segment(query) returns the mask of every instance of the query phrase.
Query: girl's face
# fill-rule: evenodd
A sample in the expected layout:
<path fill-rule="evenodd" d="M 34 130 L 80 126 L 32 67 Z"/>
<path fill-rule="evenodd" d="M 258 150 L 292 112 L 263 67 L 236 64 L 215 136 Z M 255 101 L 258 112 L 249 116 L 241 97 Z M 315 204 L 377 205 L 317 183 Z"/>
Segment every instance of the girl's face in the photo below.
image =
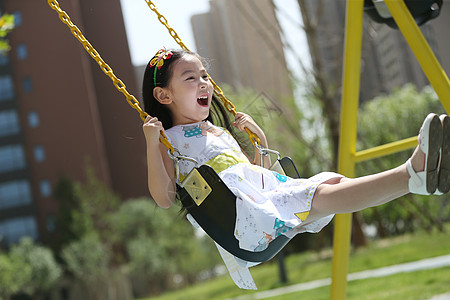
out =
<path fill-rule="evenodd" d="M 173 121 L 173 125 L 179 125 L 199 122 L 207 118 L 209 114 L 209 108 L 211 103 L 213 91 L 213 86 L 209 79 L 207 72 L 202 63 L 195 55 L 185 55 L 177 60 L 172 67 L 172 75 L 167 88 L 166 88 L 171 100 L 168 105 L 172 113 Z"/>

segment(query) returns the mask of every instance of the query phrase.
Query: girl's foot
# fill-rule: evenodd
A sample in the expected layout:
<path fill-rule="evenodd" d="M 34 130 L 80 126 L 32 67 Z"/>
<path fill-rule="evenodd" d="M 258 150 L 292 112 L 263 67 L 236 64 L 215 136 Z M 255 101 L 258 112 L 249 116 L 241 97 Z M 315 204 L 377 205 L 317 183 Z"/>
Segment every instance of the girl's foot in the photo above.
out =
<path fill-rule="evenodd" d="M 419 137 L 419 145 L 411 158 L 407 161 L 406 166 L 410 176 L 409 183 L 409 191 L 416 194 L 429 195 L 435 193 L 438 187 L 439 177 L 439 161 L 443 137 L 443 127 L 439 118 L 436 114 L 429 114 L 426 118 L 420 130 Z"/>

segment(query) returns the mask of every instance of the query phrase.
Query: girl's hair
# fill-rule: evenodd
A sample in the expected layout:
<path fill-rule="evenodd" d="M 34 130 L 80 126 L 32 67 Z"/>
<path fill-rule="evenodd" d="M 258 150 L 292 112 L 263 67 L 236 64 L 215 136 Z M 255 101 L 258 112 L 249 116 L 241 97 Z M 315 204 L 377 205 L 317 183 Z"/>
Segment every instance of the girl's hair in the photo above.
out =
<path fill-rule="evenodd" d="M 164 129 L 170 129 L 173 125 L 172 115 L 169 109 L 154 98 L 153 93 L 153 89 L 156 87 L 168 87 L 171 78 L 173 66 L 176 61 L 186 55 L 192 55 L 200 59 L 204 66 L 207 67 L 206 61 L 196 53 L 180 49 L 171 50 L 173 56 L 165 59 L 161 67 L 155 71 L 158 65 L 148 63 L 145 70 L 142 89 L 143 93 L 144 109 L 149 115 L 156 117 L 162 122 Z M 240 145 L 245 147 L 241 137 L 239 135 L 232 124 L 231 117 L 221 100 L 213 94 L 212 101 L 210 108 L 210 112 L 207 120 L 216 125 L 226 128 L 236 139 Z M 150 61 L 155 59 L 155 55 Z"/>

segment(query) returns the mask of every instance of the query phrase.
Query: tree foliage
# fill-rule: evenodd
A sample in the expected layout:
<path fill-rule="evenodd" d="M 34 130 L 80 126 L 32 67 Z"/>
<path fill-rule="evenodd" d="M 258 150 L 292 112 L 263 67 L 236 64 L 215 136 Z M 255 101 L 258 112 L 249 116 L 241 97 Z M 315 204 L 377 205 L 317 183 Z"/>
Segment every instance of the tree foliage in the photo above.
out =
<path fill-rule="evenodd" d="M 14 28 L 14 16 L 9 14 L 3 14 L 0 18 L 0 55 L 4 54 L 5 53 L 10 50 L 10 46 L 8 41 L 6 38 L 7 34 Z"/>
<path fill-rule="evenodd" d="M 4 300 L 8 300 L 13 295 L 18 292 L 22 290 L 31 279 L 32 277 L 32 270 L 31 266 L 26 263 L 25 258 L 21 256 L 16 254 L 11 253 L 9 254 L 0 254 L 0 299 Z"/>
<path fill-rule="evenodd" d="M 204 270 L 210 270 L 218 263 L 219 259 L 210 241 L 195 236 L 193 228 L 176 206 L 169 209 L 159 209 L 147 198 L 140 198 L 127 201 L 121 205 L 118 211 L 110 216 L 110 222 L 112 230 L 115 234 L 114 239 L 124 244 L 128 272 L 134 278 L 144 282 L 148 286 L 153 288 L 152 292 L 156 292 L 155 287 L 162 289 L 175 286 L 174 277 L 178 278 L 178 283 L 182 285 L 196 280 L 199 273 Z"/>
<path fill-rule="evenodd" d="M 89 232 L 84 235 L 78 240 L 72 242 L 65 247 L 62 252 L 62 257 L 64 260 L 68 271 L 78 280 L 82 282 L 90 289 L 95 290 L 95 285 L 103 279 L 108 274 L 109 256 L 109 252 L 100 240 L 96 232 Z"/>
<path fill-rule="evenodd" d="M 74 211 L 80 210 L 80 205 L 75 192 L 75 183 L 70 179 L 64 176 L 59 179 L 59 180 L 54 189 L 53 195 L 58 204 L 58 212 L 56 219 L 57 236 L 52 239 L 51 243 L 56 253 L 60 253 L 61 249 L 67 244 L 82 237 L 76 232 L 78 231 L 74 223 Z"/>
<path fill-rule="evenodd" d="M 20 291 L 36 298 L 51 289 L 62 274 L 61 268 L 56 261 L 51 250 L 45 247 L 37 245 L 33 242 L 31 238 L 22 238 L 18 244 L 13 246 L 10 252 L 10 256 L 14 258 L 22 258 L 26 266 L 25 270 L 30 269 L 30 276 L 25 284 Z"/>
<path fill-rule="evenodd" d="M 72 222 L 71 226 L 72 230 L 76 236 L 84 236 L 94 231 L 98 233 L 99 238 L 104 242 L 110 241 L 111 232 L 108 221 L 108 215 L 118 209 L 121 200 L 116 194 L 97 178 L 92 167 L 88 166 L 86 174 L 87 175 L 87 179 L 85 183 L 76 182 L 74 185 L 74 191 L 79 207 L 72 211 Z"/>

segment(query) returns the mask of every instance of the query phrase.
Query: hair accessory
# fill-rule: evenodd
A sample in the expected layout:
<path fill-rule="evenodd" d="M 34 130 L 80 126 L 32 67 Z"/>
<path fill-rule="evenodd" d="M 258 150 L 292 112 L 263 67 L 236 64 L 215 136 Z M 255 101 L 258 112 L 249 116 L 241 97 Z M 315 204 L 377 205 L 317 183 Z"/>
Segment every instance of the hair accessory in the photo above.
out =
<path fill-rule="evenodd" d="M 154 58 L 150 61 L 150 65 L 151 67 L 155 67 L 154 70 L 154 86 L 156 86 L 156 76 L 157 70 L 161 69 L 162 65 L 163 67 L 164 61 L 165 59 L 169 59 L 172 57 L 173 53 L 169 50 L 168 50 L 164 47 L 164 48 L 159 50 L 154 56 Z"/>

